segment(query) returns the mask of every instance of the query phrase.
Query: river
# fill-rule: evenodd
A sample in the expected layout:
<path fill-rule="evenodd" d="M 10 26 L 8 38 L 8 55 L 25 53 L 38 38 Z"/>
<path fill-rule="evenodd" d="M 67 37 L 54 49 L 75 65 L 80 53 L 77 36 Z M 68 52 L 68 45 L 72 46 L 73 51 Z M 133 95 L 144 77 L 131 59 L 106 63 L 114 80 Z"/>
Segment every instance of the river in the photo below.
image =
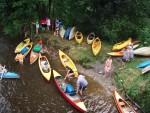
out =
<path fill-rule="evenodd" d="M 0 113 L 80 113 L 74 107 L 67 102 L 59 92 L 55 86 L 53 78 L 52 77 L 50 83 L 47 83 L 45 79 L 42 76 L 38 66 L 38 62 L 36 62 L 31 65 L 29 63 L 29 55 L 25 58 L 23 67 L 21 66 L 15 62 L 14 61 L 15 56 L 14 52 L 15 48 L 21 40 L 21 39 L 17 40 L 8 38 L 6 36 L 0 35 L 0 62 L 2 65 L 6 65 L 6 68 L 10 71 L 16 72 L 17 73 L 21 75 L 21 79 L 2 79 L 0 82 Z M 88 113 L 118 113 L 118 111 L 114 102 L 112 95 L 106 93 L 105 88 L 103 87 L 97 82 L 89 76 L 87 76 L 87 79 L 89 83 L 89 85 L 87 89 L 84 93 L 84 97 L 83 99 L 88 110 Z M 63 76 L 65 75 L 65 71 L 61 71 L 61 70 L 65 70 L 61 63 L 58 56 L 57 55 L 53 55 L 51 56 L 47 55 L 52 67 L 62 74 Z"/>

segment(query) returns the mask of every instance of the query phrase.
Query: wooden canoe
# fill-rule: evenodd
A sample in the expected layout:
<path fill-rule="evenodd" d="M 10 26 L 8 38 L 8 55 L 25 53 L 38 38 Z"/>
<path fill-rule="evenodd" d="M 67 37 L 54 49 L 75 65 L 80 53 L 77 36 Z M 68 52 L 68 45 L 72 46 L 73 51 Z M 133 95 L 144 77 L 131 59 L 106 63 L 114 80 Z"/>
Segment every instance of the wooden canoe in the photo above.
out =
<path fill-rule="evenodd" d="M 39 56 L 39 52 L 34 52 L 32 48 L 30 55 L 30 64 L 32 64 L 37 60 Z M 42 40 L 41 40 L 34 46 L 40 45 L 42 48 Z"/>
<path fill-rule="evenodd" d="M 101 48 L 101 42 L 99 37 L 97 37 L 97 39 L 96 37 L 92 43 L 92 51 L 95 56 L 100 52 Z"/>
<path fill-rule="evenodd" d="M 113 46 L 112 50 L 115 51 L 121 50 L 122 49 L 128 45 L 130 41 L 131 43 L 132 39 L 130 38 L 128 38 L 128 40 L 123 42 L 117 43 Z"/>
<path fill-rule="evenodd" d="M 73 27 L 70 32 L 69 36 L 69 40 L 73 39 L 75 36 L 76 31 L 76 27 Z"/>
<path fill-rule="evenodd" d="M 65 53 L 60 50 L 59 51 L 59 55 L 61 62 L 66 69 L 66 66 L 69 66 L 74 72 L 75 76 L 78 76 L 78 72 L 76 67 L 72 60 L 71 61 L 71 57 L 70 59 L 69 56 L 65 54 Z"/>
<path fill-rule="evenodd" d="M 91 32 L 87 37 L 87 42 L 88 44 L 92 44 L 93 40 L 94 42 L 95 37 L 95 33 L 93 32 Z"/>
<path fill-rule="evenodd" d="M 77 31 L 75 35 L 75 39 L 78 44 L 82 44 L 81 43 L 83 40 L 83 34 L 81 32 Z"/>
<path fill-rule="evenodd" d="M 126 102 L 116 91 L 117 90 L 113 90 L 113 93 L 112 91 L 114 99 L 118 109 L 120 113 L 136 113 L 136 112 L 131 105 Z"/>
<path fill-rule="evenodd" d="M 144 74 L 148 72 L 150 72 L 150 65 L 148 66 L 147 66 L 143 69 L 142 70 L 142 74 Z"/>
<path fill-rule="evenodd" d="M 26 39 L 17 45 L 16 49 L 15 49 L 14 53 L 18 53 L 21 52 L 22 49 L 27 46 L 30 42 L 30 38 L 28 38 Z"/>
<path fill-rule="evenodd" d="M 40 70 L 44 78 L 49 82 L 51 77 L 51 67 L 49 62 L 46 56 L 42 56 L 40 53 L 38 62 Z M 41 63 L 46 63 L 45 66 L 46 69 L 47 67 L 47 70 L 43 70 L 42 67 L 43 64 Z"/>
<path fill-rule="evenodd" d="M 81 112 L 83 112 L 87 111 L 87 110 L 83 101 L 82 101 L 80 96 L 78 95 L 80 94 L 75 93 L 75 95 L 71 95 L 66 92 L 66 85 L 67 85 L 64 81 L 64 80 L 60 74 L 54 70 L 53 71 L 54 81 L 56 85 L 57 88 L 65 99 L 74 107 Z"/>
<path fill-rule="evenodd" d="M 150 46 L 146 47 L 142 47 L 135 50 L 134 49 L 134 53 L 135 55 L 146 56 L 150 56 Z"/>

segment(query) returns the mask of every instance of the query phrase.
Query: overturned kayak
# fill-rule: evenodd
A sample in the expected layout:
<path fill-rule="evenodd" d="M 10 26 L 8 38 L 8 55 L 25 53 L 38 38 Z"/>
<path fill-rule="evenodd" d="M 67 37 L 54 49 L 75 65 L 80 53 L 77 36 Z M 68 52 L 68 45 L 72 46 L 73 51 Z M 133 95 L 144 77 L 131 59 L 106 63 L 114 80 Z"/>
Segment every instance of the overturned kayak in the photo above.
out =
<path fill-rule="evenodd" d="M 150 65 L 148 66 L 143 69 L 142 70 L 142 74 L 144 74 L 148 72 L 150 72 Z"/>
<path fill-rule="evenodd" d="M 148 61 L 145 61 L 137 65 L 136 68 L 143 68 L 150 65 L 150 60 L 146 60 Z"/>
<path fill-rule="evenodd" d="M 150 56 L 150 46 L 146 47 L 142 47 L 135 50 L 134 49 L 134 53 L 135 55 L 146 56 Z"/>
<path fill-rule="evenodd" d="M 2 78 L 20 78 L 20 75 L 16 73 L 12 72 L 7 72 L 3 74 L 0 74 L 1 77 L 2 75 Z"/>

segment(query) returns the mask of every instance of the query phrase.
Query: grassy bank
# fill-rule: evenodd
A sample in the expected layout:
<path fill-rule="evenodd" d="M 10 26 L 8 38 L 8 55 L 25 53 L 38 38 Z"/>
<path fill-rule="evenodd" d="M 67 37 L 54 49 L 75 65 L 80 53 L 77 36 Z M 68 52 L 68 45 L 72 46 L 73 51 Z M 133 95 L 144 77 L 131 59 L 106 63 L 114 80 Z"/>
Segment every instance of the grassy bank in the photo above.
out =
<path fill-rule="evenodd" d="M 115 77 L 114 75 L 117 85 L 118 89 L 122 88 L 122 84 L 121 84 L 120 80 L 123 80 L 126 91 L 129 96 L 134 100 L 143 108 L 146 113 L 150 113 L 150 104 L 149 100 L 150 96 L 150 74 L 148 73 L 144 75 L 141 75 L 141 69 L 135 69 L 136 65 L 149 58 L 144 58 L 134 56 L 136 57 L 130 62 L 126 64 L 126 68 L 125 68 L 121 70 L 117 69 L 120 67 L 121 63 L 121 62 L 117 60 L 121 60 L 121 58 L 114 57 L 113 60 L 113 64 L 116 68 L 115 73 L 114 71 Z M 96 63 L 97 61 L 101 63 L 102 64 L 104 64 L 107 56 L 107 52 L 110 52 L 113 45 L 110 45 L 110 44 L 106 42 L 102 42 L 102 48 L 100 53 L 96 56 L 94 56 L 91 49 L 91 45 L 88 45 L 86 42 L 86 36 L 84 39 L 83 43 L 80 45 L 76 43 L 74 39 L 72 40 L 61 39 L 60 37 L 55 37 L 46 33 L 47 34 L 42 34 L 41 37 L 47 37 L 46 40 L 49 39 L 49 41 L 45 41 L 49 48 L 52 48 L 56 50 L 60 49 L 62 50 L 70 56 L 74 62 L 81 65 L 85 68 L 88 69 L 92 68 L 91 65 L 92 64 Z"/>

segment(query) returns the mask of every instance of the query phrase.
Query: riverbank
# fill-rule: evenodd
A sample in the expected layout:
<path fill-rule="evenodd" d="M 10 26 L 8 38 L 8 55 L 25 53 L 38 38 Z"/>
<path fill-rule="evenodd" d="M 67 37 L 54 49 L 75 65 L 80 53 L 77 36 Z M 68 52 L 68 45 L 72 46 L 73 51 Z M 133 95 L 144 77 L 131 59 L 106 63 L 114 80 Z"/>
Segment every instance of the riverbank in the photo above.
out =
<path fill-rule="evenodd" d="M 122 88 L 122 80 L 127 93 L 132 99 L 138 103 L 141 103 L 141 99 L 146 101 L 146 98 L 143 98 L 143 94 L 146 89 L 143 90 L 143 86 L 144 88 L 148 85 L 149 77 L 146 81 L 145 78 L 149 76 L 146 75 L 141 77 L 141 69 L 135 69 L 136 65 L 143 61 L 144 60 L 149 59 L 145 57 L 135 57 L 132 62 L 127 63 L 126 68 L 122 69 L 124 70 L 118 70 L 121 65 L 121 57 L 113 57 L 112 59 L 113 61 L 110 75 L 103 78 L 104 66 L 107 56 L 107 52 L 110 52 L 113 45 L 110 45 L 105 42 L 102 42 L 102 48 L 100 53 L 96 56 L 94 56 L 91 49 L 91 45 L 86 44 L 86 37 L 80 45 L 76 43 L 74 39 L 73 40 L 69 40 L 63 39 L 59 37 L 55 37 L 52 35 L 48 33 L 44 34 L 41 34 L 42 39 L 43 39 L 45 44 L 48 48 L 48 49 L 53 56 L 58 56 L 58 50 L 60 49 L 66 53 L 74 62 L 77 68 L 79 73 L 81 73 L 86 76 L 90 76 L 93 80 L 97 81 L 105 90 L 107 93 L 107 95 L 112 96 L 112 90 L 114 89 L 118 89 Z M 146 105 L 144 104 L 139 104 L 144 106 L 142 106 L 143 109 Z M 142 88 L 142 94 L 139 92 Z M 101 71 L 103 73 L 98 73 Z M 140 96 L 138 96 L 139 94 L 140 93 Z M 139 90 L 139 91 L 136 90 L 140 89 Z M 142 84 L 141 82 L 142 79 Z"/>

